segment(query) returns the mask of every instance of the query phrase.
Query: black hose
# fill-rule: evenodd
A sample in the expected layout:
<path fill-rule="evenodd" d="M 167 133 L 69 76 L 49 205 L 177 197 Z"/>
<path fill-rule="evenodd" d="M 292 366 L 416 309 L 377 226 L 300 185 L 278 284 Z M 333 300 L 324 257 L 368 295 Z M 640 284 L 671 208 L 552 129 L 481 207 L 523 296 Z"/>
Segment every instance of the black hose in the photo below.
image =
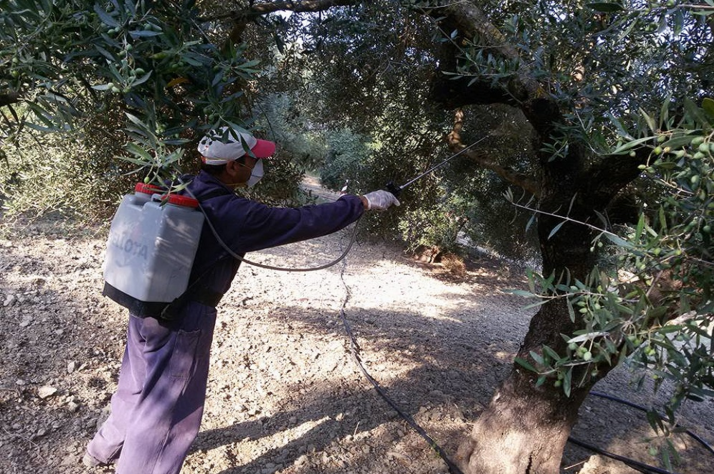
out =
<path fill-rule="evenodd" d="M 601 449 L 570 436 L 568 441 L 581 447 L 605 456 L 619 461 L 641 472 L 648 474 L 652 473 L 657 474 L 676 474 L 676 473 L 642 463 Z M 612 396 L 601 392 L 591 391 L 590 394 L 599 397 L 614 401 L 645 412 L 649 411 L 648 409 L 635 403 Z M 703 447 L 714 455 L 714 449 L 700 437 L 689 430 L 684 430 L 688 435 L 703 445 Z"/>
<path fill-rule="evenodd" d="M 569 436 L 568 441 L 576 445 L 619 461 L 627 465 L 640 472 L 647 474 L 676 474 L 676 473 L 642 463 L 601 449 Z"/>
<path fill-rule="evenodd" d="M 379 395 L 426 441 L 429 445 L 442 459 L 446 463 L 450 474 L 464 474 L 459 468 L 446 454 L 442 449 L 411 416 L 403 411 L 386 393 L 376 380 L 371 377 L 364 367 L 359 356 L 360 349 L 356 341 L 346 318 L 344 308 L 340 312 L 345 330 L 350 339 L 350 351 L 356 363 L 365 377 L 373 386 Z"/>
<path fill-rule="evenodd" d="M 203 213 L 205 221 L 214 236 L 219 244 L 229 255 L 246 264 L 265 269 L 290 272 L 305 272 L 316 271 L 328 268 L 335 265 L 344 259 L 350 251 L 356 239 L 359 221 L 362 219 L 362 214 L 356 221 L 351 239 L 348 246 L 338 258 L 328 263 L 313 267 L 303 268 L 294 268 L 278 267 L 251 261 L 247 259 L 243 256 L 236 253 L 225 243 L 217 232 L 199 201 L 198 209 Z M 184 188 L 190 196 L 198 201 L 198 200 L 188 187 Z M 181 184 L 185 184 L 179 177 Z"/>
<path fill-rule="evenodd" d="M 645 407 L 641 406 L 629 401 L 625 400 L 600 392 L 595 391 L 591 391 L 590 394 L 599 397 L 603 398 L 623 404 L 639 410 L 645 412 L 650 411 Z M 699 436 L 686 428 L 685 433 L 697 441 L 708 451 L 712 454 L 714 454 L 714 448 Z"/>
<path fill-rule="evenodd" d="M 340 311 L 340 315 L 345 331 L 349 338 L 350 344 L 350 352 L 355 362 L 364 376 L 372 385 L 377 392 L 408 424 L 420 435 L 446 464 L 450 474 L 465 474 L 460 469 L 446 454 L 442 449 L 410 415 L 406 413 L 390 398 L 379 384 L 366 370 L 363 365 L 359 354 L 361 350 L 347 320 L 345 309 L 351 297 L 350 289 L 344 279 L 344 275 L 346 268 L 346 261 L 343 261 L 343 265 L 340 274 L 340 278 L 345 289 L 345 296 Z"/>

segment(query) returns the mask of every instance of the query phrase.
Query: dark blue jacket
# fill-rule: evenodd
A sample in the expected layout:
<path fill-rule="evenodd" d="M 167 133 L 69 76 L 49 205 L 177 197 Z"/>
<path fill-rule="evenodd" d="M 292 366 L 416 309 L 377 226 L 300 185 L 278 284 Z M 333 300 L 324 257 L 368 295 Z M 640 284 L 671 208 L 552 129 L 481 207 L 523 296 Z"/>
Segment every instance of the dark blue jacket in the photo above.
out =
<path fill-rule="evenodd" d="M 201 171 L 187 187 L 197 198 L 225 190 L 226 194 L 203 201 L 201 205 L 218 234 L 234 253 L 242 256 L 246 253 L 326 235 L 337 231 L 356 221 L 365 211 L 359 196 L 345 195 L 332 203 L 294 208 L 270 207 L 237 195 L 212 175 Z M 191 277 L 191 281 L 206 273 L 199 285 L 224 294 L 229 288 L 239 263 L 232 258 L 223 258 L 229 255 L 218 242 L 207 224 L 204 223 Z"/>

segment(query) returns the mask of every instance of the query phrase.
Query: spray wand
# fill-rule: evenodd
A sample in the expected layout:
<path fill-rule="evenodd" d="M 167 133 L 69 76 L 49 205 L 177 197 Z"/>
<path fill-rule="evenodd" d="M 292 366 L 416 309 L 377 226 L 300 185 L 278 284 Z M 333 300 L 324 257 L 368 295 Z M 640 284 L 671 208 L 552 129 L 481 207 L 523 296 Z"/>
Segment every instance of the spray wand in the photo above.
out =
<path fill-rule="evenodd" d="M 398 197 L 402 190 L 430 173 L 443 166 L 451 160 L 486 139 L 488 135 L 467 146 L 458 152 L 450 156 L 441 162 L 402 185 L 398 186 L 391 180 L 386 186 L 387 190 L 392 193 L 396 197 Z"/>

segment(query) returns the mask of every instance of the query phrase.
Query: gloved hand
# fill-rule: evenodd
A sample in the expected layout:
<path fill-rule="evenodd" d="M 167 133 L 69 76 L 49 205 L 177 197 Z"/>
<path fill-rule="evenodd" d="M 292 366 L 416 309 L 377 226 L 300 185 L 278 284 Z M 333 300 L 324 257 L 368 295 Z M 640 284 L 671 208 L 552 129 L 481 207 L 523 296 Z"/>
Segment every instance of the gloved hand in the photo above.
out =
<path fill-rule="evenodd" d="M 390 192 L 383 190 L 378 190 L 366 194 L 363 196 L 368 203 L 367 210 L 385 210 L 394 205 L 398 206 L 401 204 L 396 197 Z"/>

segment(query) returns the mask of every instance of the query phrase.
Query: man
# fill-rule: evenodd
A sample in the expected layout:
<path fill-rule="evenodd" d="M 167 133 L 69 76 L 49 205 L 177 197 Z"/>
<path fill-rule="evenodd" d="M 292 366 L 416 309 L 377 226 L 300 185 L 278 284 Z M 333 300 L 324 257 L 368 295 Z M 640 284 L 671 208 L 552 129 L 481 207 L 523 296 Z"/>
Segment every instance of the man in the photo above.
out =
<path fill-rule="evenodd" d="M 201 171 L 188 185 L 189 193 L 199 199 L 210 225 L 204 224 L 189 285 L 195 295 L 180 307 L 175 317 L 169 320 L 158 317 L 141 318 L 130 314 L 125 354 L 123 358 L 117 390 L 111 401 L 111 414 L 87 447 L 83 462 L 89 467 L 117 463 L 118 474 L 168 474 L 179 473 L 185 457 L 199 430 L 205 398 L 210 350 L 216 318 L 216 306 L 220 298 L 229 288 L 240 263 L 232 254 L 242 255 L 249 252 L 326 235 L 337 231 L 356 221 L 365 210 L 383 210 L 400 203 L 388 191 L 376 191 L 363 196 L 343 195 L 334 203 L 296 208 L 274 208 L 240 197 L 233 192 L 234 187 L 254 185 L 263 175 L 263 160 L 275 152 L 275 144 L 235 130 L 222 129 L 203 138 L 198 147 L 203 163 Z"/>

